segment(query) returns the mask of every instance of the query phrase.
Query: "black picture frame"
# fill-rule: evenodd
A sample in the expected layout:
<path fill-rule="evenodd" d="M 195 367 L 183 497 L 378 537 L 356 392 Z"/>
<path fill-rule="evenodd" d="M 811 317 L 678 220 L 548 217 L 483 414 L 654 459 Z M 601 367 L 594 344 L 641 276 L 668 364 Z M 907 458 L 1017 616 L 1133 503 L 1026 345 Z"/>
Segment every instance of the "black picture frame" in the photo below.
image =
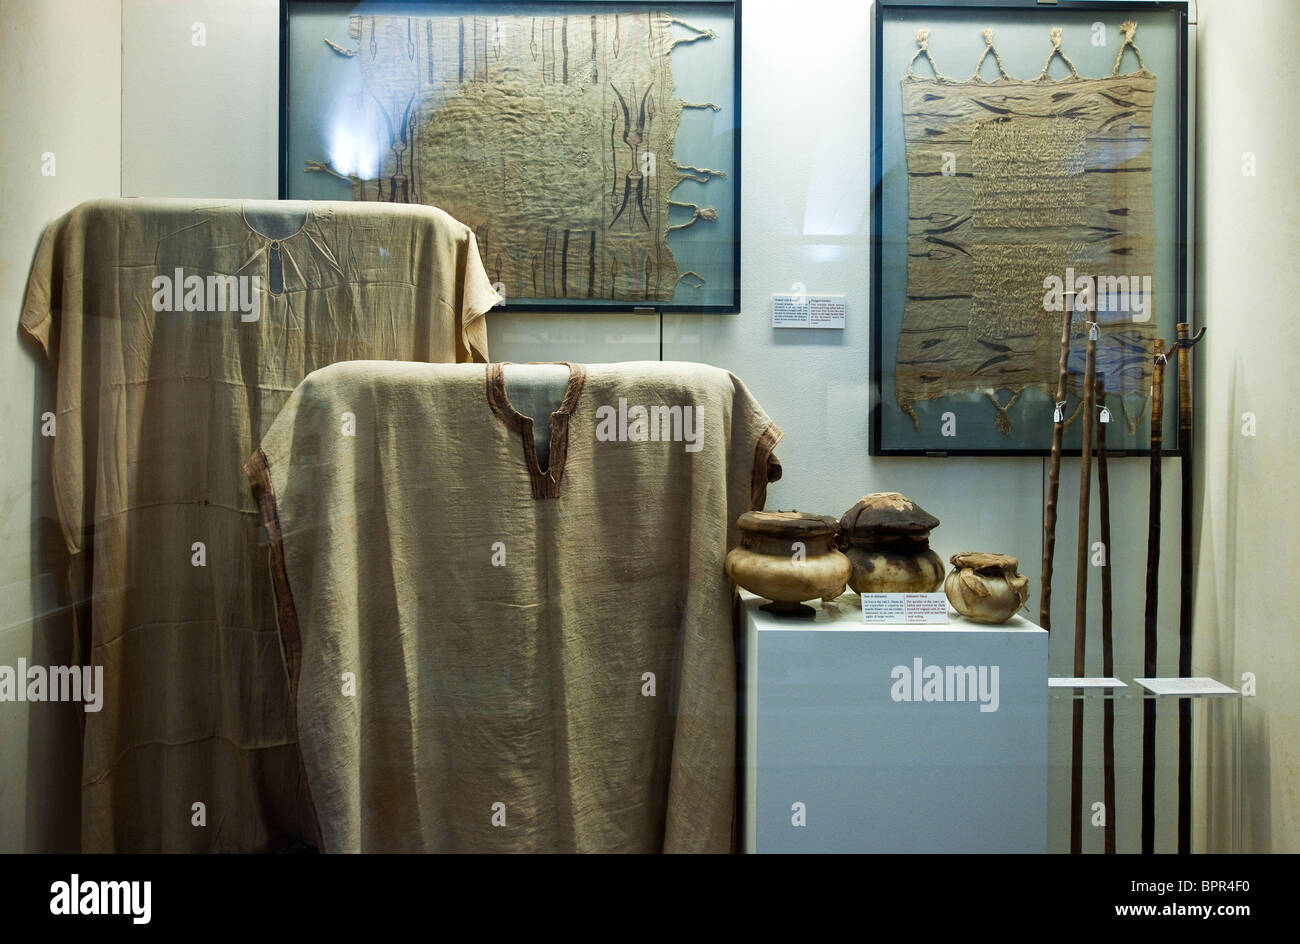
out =
<path fill-rule="evenodd" d="M 508 301 L 494 309 L 501 312 L 589 313 L 596 314 L 621 313 L 638 314 L 737 314 L 740 310 L 741 284 L 741 190 L 742 102 L 741 98 L 742 0 L 667 0 L 663 3 L 640 0 L 553 0 L 545 5 L 558 11 L 566 8 L 632 11 L 658 9 L 670 11 L 704 8 L 724 16 L 729 12 L 733 26 L 730 90 L 735 109 L 732 127 L 731 166 L 718 186 L 730 185 L 730 298 L 724 304 L 695 304 L 672 302 L 628 302 L 594 299 L 589 304 L 580 298 L 559 301 Z M 364 0 L 280 0 L 279 133 L 278 198 L 292 199 L 290 157 L 290 103 L 294 75 L 290 50 L 294 8 L 338 5 L 343 16 L 360 9 L 411 8 L 412 12 L 436 12 L 439 7 L 469 7 L 486 9 L 542 5 L 539 0 L 387 0 L 381 3 Z M 719 234 L 719 242 L 727 242 L 725 231 Z"/>
<path fill-rule="evenodd" d="M 1037 448 L 977 447 L 966 445 L 940 449 L 909 445 L 884 435 L 883 415 L 887 392 L 884 388 L 884 357 L 895 353 L 883 350 L 884 285 L 884 249 L 887 236 L 883 226 L 884 174 L 883 106 L 885 82 L 897 82 L 902 76 L 884 74 L 884 34 L 886 18 L 892 14 L 911 14 L 918 17 L 946 12 L 968 15 L 984 12 L 1010 13 L 1042 25 L 1045 37 L 1055 15 L 1068 12 L 1096 12 L 1112 22 L 1157 11 L 1175 16 L 1176 75 L 1165 81 L 1173 82 L 1176 138 L 1176 200 L 1174 225 L 1174 321 L 1193 323 L 1189 276 L 1191 204 L 1189 137 L 1193 119 L 1189 94 L 1190 56 L 1189 29 L 1193 27 L 1187 0 L 1134 0 L 1120 3 L 1103 0 L 1061 0 L 1049 4 L 1028 0 L 872 0 L 870 30 L 872 38 L 870 180 L 871 191 L 870 282 L 871 286 L 869 452 L 871 456 L 945 456 L 1042 457 L 1050 455 L 1050 447 Z M 1178 442 L 1177 430 L 1165 421 L 1163 456 L 1184 456 L 1183 444 Z M 1111 445 L 1110 456 L 1149 455 L 1146 436 L 1135 448 Z M 1175 386 L 1166 375 L 1164 417 L 1177 416 Z M 1081 449 L 1066 442 L 1062 455 L 1078 457 Z M 1051 430 L 1050 402 L 1046 406 L 1046 430 Z M 1174 340 L 1172 328 L 1165 337 L 1167 345 Z"/>

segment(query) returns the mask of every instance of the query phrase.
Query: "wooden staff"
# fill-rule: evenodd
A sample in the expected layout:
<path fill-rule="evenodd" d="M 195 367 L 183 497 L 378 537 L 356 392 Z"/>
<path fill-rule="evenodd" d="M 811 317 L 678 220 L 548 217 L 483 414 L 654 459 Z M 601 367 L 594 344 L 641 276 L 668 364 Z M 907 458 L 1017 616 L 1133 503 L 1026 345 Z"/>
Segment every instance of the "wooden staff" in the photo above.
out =
<path fill-rule="evenodd" d="M 1157 622 L 1161 524 L 1162 460 L 1162 422 L 1164 395 L 1165 341 L 1157 338 L 1154 343 L 1154 363 L 1151 402 L 1150 484 L 1143 671 L 1146 678 L 1157 675 Z M 1141 829 L 1141 849 L 1144 854 L 1154 853 L 1154 822 L 1156 719 L 1154 698 L 1144 697 L 1143 706 Z"/>
<path fill-rule="evenodd" d="M 1076 602 L 1074 652 L 1074 675 L 1079 678 L 1085 675 L 1087 593 L 1089 560 L 1088 543 L 1092 445 L 1094 432 L 1097 326 L 1089 320 L 1085 359 L 1083 425 L 1081 445 L 1080 488 L 1076 577 Z M 1082 812 L 1083 699 L 1075 698 L 1073 706 L 1072 730 L 1071 827 L 1071 852 L 1078 855 L 1082 850 Z"/>
<path fill-rule="evenodd" d="M 1182 478 L 1181 510 L 1181 554 L 1179 644 L 1178 672 L 1180 677 L 1190 677 L 1192 669 L 1192 596 L 1193 454 L 1193 416 L 1191 346 L 1204 335 L 1204 327 L 1193 340 L 1188 323 L 1178 323 L 1177 327 L 1178 373 L 1179 447 Z M 1191 823 L 1191 699 L 1179 698 L 1178 853 L 1190 853 Z"/>
<path fill-rule="evenodd" d="M 1067 363 L 1073 308 L 1074 293 L 1068 293 L 1062 324 L 1057 392 L 1053 406 L 1054 423 L 1050 462 L 1049 485 L 1045 514 L 1039 622 L 1042 627 L 1050 631 L 1051 615 L 1051 600 L 1059 486 L 1059 474 L 1063 435 L 1065 424 L 1064 403 L 1066 399 Z"/>
<path fill-rule="evenodd" d="M 1105 554 L 1101 574 L 1102 642 L 1103 676 L 1112 677 L 1114 670 L 1113 650 L 1112 577 L 1112 554 L 1108 477 L 1108 459 L 1106 437 L 1108 422 L 1098 422 L 1097 429 L 1098 498 L 1100 521 L 1100 538 Z M 1104 775 L 1104 853 L 1111 854 L 1116 853 L 1115 798 L 1114 704 L 1110 692 L 1103 692 L 1103 753 Z M 1096 398 L 1099 409 L 1104 413 L 1106 406 L 1104 382 L 1099 377 L 1096 382 Z"/>

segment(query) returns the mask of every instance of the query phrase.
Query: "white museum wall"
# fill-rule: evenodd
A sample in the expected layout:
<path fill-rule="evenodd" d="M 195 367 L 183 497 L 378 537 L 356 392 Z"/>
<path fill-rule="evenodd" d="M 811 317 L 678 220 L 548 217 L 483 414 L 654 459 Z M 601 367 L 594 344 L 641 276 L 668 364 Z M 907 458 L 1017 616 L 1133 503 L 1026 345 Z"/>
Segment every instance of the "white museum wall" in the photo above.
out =
<path fill-rule="evenodd" d="M 771 490 L 768 506 L 838 513 L 867 490 L 901 489 L 944 521 L 933 537 L 941 555 L 981 548 L 1015 554 L 1034 583 L 1029 607 L 1036 615 L 1045 463 L 1037 459 L 873 459 L 867 455 L 869 48 L 867 4 L 850 0 L 808 0 L 797 7 L 781 0 L 746 0 L 743 29 L 743 284 L 741 315 L 665 317 L 663 357 L 708 362 L 737 372 L 787 434 L 780 449 L 786 477 Z M 1283 212 L 1297 181 L 1284 149 L 1296 138 L 1294 114 L 1242 107 L 1263 86 L 1254 56 L 1261 37 L 1295 37 L 1298 21 L 1289 0 L 1203 0 L 1199 203 L 1204 216 L 1202 310 L 1261 311 L 1249 325 L 1231 322 L 1197 358 L 1208 406 L 1201 443 L 1205 489 L 1198 612 L 1197 667 L 1230 681 L 1249 669 L 1276 680 L 1247 709 L 1247 850 L 1299 846 L 1295 804 L 1300 762 L 1293 736 L 1297 695 L 1284 681 L 1296 658 L 1289 625 L 1267 616 L 1295 598 L 1267 592 L 1287 569 L 1295 512 L 1279 487 L 1296 456 L 1295 437 L 1284 434 L 1283 406 L 1297 385 L 1276 356 L 1285 291 L 1296 287 L 1296 215 Z M 5 248 L 0 288 L 16 323 L 27 268 L 41 224 L 90 196 L 124 194 L 274 197 L 279 4 L 274 0 L 1 1 L 7 22 L 32 24 L 4 35 L 5 180 L 0 218 Z M 42 610 L 32 566 L 33 524 L 33 482 L 39 474 L 32 420 L 41 397 L 31 353 L 12 347 L 6 358 L 4 429 L 22 442 L 3 479 L 0 662 L 8 665 L 32 645 L 32 616 Z M 659 340 L 655 317 L 497 315 L 489 319 L 493 359 L 604 361 L 658 358 Z M 1126 555 L 1114 574 L 1118 671 L 1140 663 L 1146 506 L 1146 461 L 1113 461 L 1114 546 Z M 42 838 L 22 837 L 36 772 L 24 720 L 8 706 L 0 715 L 0 848 L 35 848 Z M 1076 471 L 1063 469 L 1051 665 L 1054 674 L 1071 674 Z M 795 285 L 848 296 L 849 322 L 844 332 L 770 329 L 769 295 Z M 1161 651 L 1167 659 L 1176 654 L 1178 468 L 1166 461 Z M 14 172 L 45 137 L 60 156 L 58 178 L 30 182 Z M 1053 729 L 1054 796 L 1063 795 L 1069 726 Z M 1261 59 L 1273 82 L 1295 90 L 1296 66 L 1280 52 Z M 1261 435 L 1244 445 L 1225 418 L 1250 408 L 1261 418 Z M 1098 580 L 1091 580 L 1089 652 L 1097 654 Z M 1260 178 L 1240 178 L 1242 150 L 1260 154 Z M 1052 810 L 1053 849 L 1064 848 L 1065 809 Z M 1120 731 L 1120 756 L 1136 757 L 1137 731 Z M 1121 762 L 1120 797 L 1136 796 L 1136 780 Z M 195 21 L 206 25 L 206 49 L 189 43 Z M 1164 803 L 1160 829 L 1172 837 L 1173 804 Z M 1162 763 L 1173 759 L 1168 724 L 1162 734 Z M 1092 767 L 1086 794 L 1100 796 L 1099 772 Z M 49 797 L 29 822 L 47 822 Z M 1293 101 L 1274 93 L 1250 101 Z M 57 78 L 41 74 L 59 61 Z M 1087 847 L 1100 848 L 1099 829 Z"/>
<path fill-rule="evenodd" d="M 1300 608 L 1300 583 L 1294 576 L 1300 556 L 1300 502 L 1295 495 L 1300 443 L 1292 413 L 1300 399 L 1295 303 L 1300 294 L 1300 66 L 1293 51 L 1300 46 L 1300 6 L 1290 0 L 1200 0 L 1198 308 L 1209 333 L 1196 361 L 1200 374 L 1198 480 L 1206 483 L 1199 504 L 1198 577 L 1195 602 L 1195 658 L 1212 674 L 1238 686 L 1245 673 L 1254 673 L 1258 695 L 1243 701 L 1243 848 L 1248 851 L 1300 852 L 1300 641 L 1295 614 Z M 1207 812 L 1213 833 L 1230 828 L 1230 808 L 1214 802 Z M 1212 751 L 1226 750 L 1225 737 L 1212 743 Z M 1255 435 L 1247 435 L 1252 415 Z"/>
<path fill-rule="evenodd" d="M 263 22 L 278 23 L 277 0 L 221 0 L 217 2 L 191 3 L 168 0 L 125 0 L 122 4 L 122 89 L 131 91 L 122 100 L 123 140 L 129 139 L 130 161 L 122 165 L 122 196 L 159 196 L 276 198 L 278 185 L 279 117 L 279 29 L 264 29 Z"/>
<path fill-rule="evenodd" d="M 0 297 L 9 343 L 0 347 L 0 434 L 5 444 L 0 483 L 0 665 L 14 666 L 20 657 L 36 664 L 67 664 L 70 654 L 69 614 L 59 608 L 57 560 L 47 542 L 61 541 L 47 487 L 51 439 L 40 436 L 40 414 L 55 407 L 50 372 L 40 370 L 35 346 L 19 341 L 18 320 L 29 268 L 43 226 L 83 200 L 119 193 L 121 146 L 121 6 L 116 2 L 77 0 L 0 0 L 0 167 Z M 79 724 L 76 703 L 0 703 L 0 852 L 75 851 L 79 848 Z"/>

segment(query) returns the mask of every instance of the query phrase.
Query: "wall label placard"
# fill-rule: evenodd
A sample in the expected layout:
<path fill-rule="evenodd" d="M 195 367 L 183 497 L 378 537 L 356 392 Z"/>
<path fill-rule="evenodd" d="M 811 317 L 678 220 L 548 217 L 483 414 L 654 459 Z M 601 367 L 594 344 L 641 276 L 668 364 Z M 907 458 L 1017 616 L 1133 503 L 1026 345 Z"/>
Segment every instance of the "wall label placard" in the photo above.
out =
<path fill-rule="evenodd" d="M 948 603 L 944 592 L 931 593 L 862 593 L 861 597 L 864 622 L 868 624 L 949 624 Z"/>
<path fill-rule="evenodd" d="M 841 329 L 845 327 L 847 306 L 846 297 L 842 295 L 788 295 L 773 295 L 772 327 L 777 328 L 804 328 Z"/>

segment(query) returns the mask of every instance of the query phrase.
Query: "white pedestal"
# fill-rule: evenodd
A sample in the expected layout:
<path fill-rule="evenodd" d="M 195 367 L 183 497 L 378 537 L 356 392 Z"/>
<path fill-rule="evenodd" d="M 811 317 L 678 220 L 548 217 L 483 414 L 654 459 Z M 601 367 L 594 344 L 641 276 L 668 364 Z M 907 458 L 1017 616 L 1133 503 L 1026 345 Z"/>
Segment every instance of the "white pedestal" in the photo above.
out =
<path fill-rule="evenodd" d="M 830 605 L 818 605 L 815 619 L 780 618 L 758 609 L 765 601 L 742 593 L 745 621 L 744 850 L 753 852 L 1046 852 L 1047 815 L 1047 632 L 1019 616 L 1000 627 L 971 623 L 952 612 L 949 626 L 864 625 L 858 595 L 849 592 Z M 911 678 L 919 664 L 921 680 Z"/>

